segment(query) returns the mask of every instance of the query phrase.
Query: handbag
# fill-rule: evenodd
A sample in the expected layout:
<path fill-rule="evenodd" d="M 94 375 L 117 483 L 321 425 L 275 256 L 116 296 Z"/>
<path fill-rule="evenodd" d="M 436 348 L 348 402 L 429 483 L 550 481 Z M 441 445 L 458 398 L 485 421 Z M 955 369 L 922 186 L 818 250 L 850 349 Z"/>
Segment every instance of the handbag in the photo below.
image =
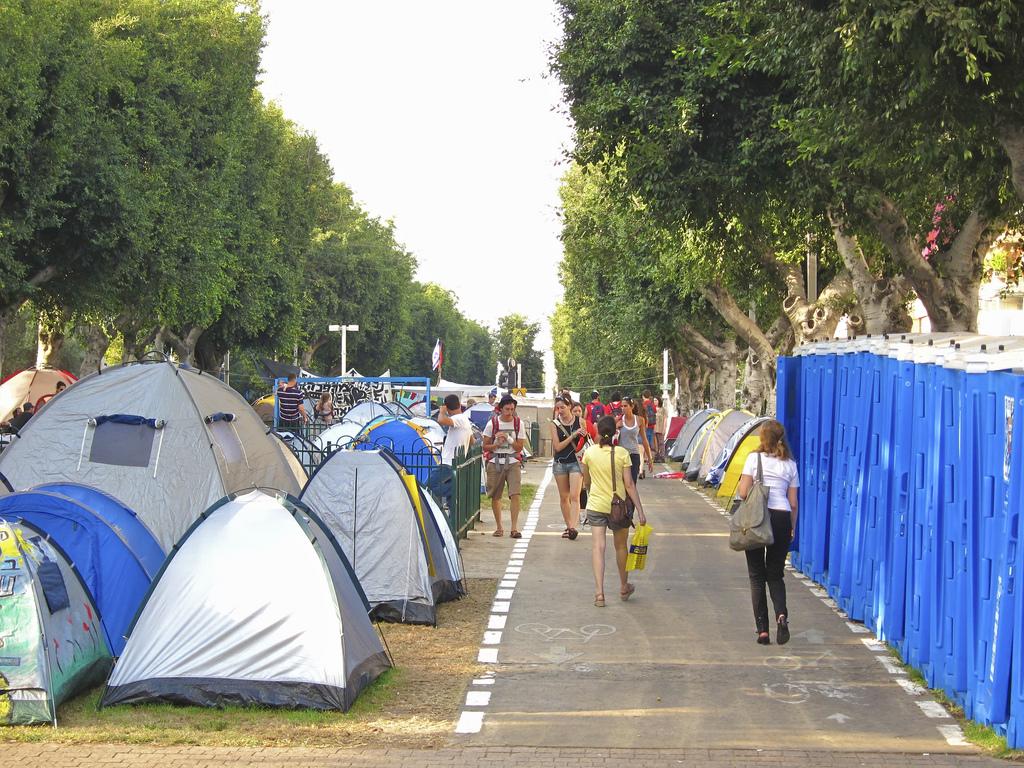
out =
<path fill-rule="evenodd" d="M 757 452 L 757 475 L 752 486 L 745 499 L 735 499 L 731 510 L 730 529 L 730 548 L 736 551 L 745 551 L 769 546 L 775 543 L 768 506 L 768 488 L 764 485 L 761 453 Z"/>
<path fill-rule="evenodd" d="M 632 510 L 626 499 L 619 497 L 617 493 L 616 477 L 614 456 L 615 446 L 612 446 L 610 453 L 612 484 L 612 494 L 611 509 L 609 517 L 609 524 L 617 528 L 624 528 L 633 526 L 632 515 Z"/>

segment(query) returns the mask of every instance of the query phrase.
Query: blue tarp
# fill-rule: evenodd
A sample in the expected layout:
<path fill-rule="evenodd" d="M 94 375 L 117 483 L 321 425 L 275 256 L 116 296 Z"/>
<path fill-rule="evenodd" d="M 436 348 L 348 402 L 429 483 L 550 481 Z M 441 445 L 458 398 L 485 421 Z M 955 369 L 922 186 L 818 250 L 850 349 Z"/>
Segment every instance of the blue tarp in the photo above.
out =
<path fill-rule="evenodd" d="M 31 490 L 0 497 L 0 519 L 16 522 L 24 521 L 50 538 L 63 550 L 80 574 L 98 612 L 108 645 L 116 657 L 123 649 L 128 628 L 149 587 L 159 548 L 152 536 L 143 526 L 130 523 L 135 516 L 109 497 L 95 498 L 97 508 L 63 494 L 50 491 Z M 72 487 L 69 491 L 84 496 L 90 495 Z M 105 513 L 115 517 L 117 521 L 107 520 Z"/>

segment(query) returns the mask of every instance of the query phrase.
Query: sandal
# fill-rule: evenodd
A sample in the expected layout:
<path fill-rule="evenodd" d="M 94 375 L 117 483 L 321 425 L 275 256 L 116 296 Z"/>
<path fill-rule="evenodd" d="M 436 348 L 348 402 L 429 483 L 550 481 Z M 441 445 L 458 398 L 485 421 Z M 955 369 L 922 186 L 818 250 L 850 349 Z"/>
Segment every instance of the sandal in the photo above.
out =
<path fill-rule="evenodd" d="M 600 593 L 595 596 L 594 605 L 597 607 L 605 607 L 606 603 L 605 602 L 604 593 Z"/>
<path fill-rule="evenodd" d="M 635 591 L 635 585 L 631 584 L 627 584 L 627 587 L 625 591 L 620 592 L 620 599 L 623 601 L 628 601 L 631 596 Z"/>
<path fill-rule="evenodd" d="M 521 538 L 522 536 L 521 532 L 513 528 L 510 534 L 510 538 L 517 539 Z"/>
<path fill-rule="evenodd" d="M 567 532 L 568 536 L 567 536 L 569 540 L 575 540 L 578 535 L 578 530 L 574 528 L 569 528 Z"/>
<path fill-rule="evenodd" d="M 562 538 L 567 538 L 565 539 L 573 538 L 575 537 L 570 536 L 570 528 L 566 528 L 561 535 Z"/>
<path fill-rule="evenodd" d="M 492 534 L 493 537 L 501 537 L 505 534 L 504 533 L 503 529 L 496 529 Z"/>
<path fill-rule="evenodd" d="M 778 616 L 777 631 L 776 641 L 778 645 L 784 645 L 790 640 L 790 631 L 788 625 L 788 620 L 786 616 L 782 615 Z"/>

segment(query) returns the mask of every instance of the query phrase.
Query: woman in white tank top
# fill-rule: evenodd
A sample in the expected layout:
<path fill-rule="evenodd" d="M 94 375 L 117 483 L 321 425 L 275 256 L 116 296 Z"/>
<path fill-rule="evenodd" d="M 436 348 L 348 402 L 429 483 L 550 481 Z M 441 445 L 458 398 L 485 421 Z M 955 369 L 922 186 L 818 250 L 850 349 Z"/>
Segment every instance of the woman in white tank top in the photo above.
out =
<path fill-rule="evenodd" d="M 758 644 L 770 645 L 769 622 L 766 587 L 771 595 L 777 627 L 776 642 L 781 645 L 788 642 L 790 635 L 784 578 L 784 567 L 790 544 L 795 534 L 798 510 L 798 496 L 799 480 L 797 468 L 785 438 L 784 428 L 777 420 L 763 422 L 759 432 L 761 443 L 760 451 L 751 453 L 745 462 L 737 491 L 740 498 L 745 498 L 752 488 L 760 459 L 764 485 L 768 488 L 768 505 L 772 523 L 774 542 L 770 547 L 746 551 L 746 555 Z"/>

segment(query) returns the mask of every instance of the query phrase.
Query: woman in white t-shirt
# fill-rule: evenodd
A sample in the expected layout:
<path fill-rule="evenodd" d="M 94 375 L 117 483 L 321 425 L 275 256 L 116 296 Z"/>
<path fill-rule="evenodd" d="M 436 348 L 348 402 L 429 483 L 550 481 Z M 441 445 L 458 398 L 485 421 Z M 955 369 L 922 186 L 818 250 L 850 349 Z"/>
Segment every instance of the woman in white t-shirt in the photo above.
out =
<path fill-rule="evenodd" d="M 795 534 L 798 511 L 798 493 L 799 481 L 797 467 L 787 443 L 783 426 L 777 420 L 763 422 L 760 431 L 761 449 L 747 456 L 736 493 L 744 499 L 752 488 L 760 457 L 764 485 L 768 488 L 768 505 L 771 517 L 774 540 L 772 546 L 747 551 L 746 555 L 758 644 L 770 645 L 769 622 L 766 589 L 770 592 L 777 624 L 776 642 L 781 645 L 787 643 L 790 636 L 784 579 L 784 567 L 790 544 Z"/>

